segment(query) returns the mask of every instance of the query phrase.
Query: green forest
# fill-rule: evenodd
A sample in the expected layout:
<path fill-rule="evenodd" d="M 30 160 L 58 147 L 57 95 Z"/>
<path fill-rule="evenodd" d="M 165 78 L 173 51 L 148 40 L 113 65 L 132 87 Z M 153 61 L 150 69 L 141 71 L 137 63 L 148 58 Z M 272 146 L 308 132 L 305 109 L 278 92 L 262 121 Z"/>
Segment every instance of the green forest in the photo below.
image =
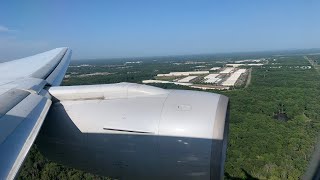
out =
<path fill-rule="evenodd" d="M 251 84 L 246 88 L 241 88 L 225 91 L 209 91 L 224 94 L 230 98 L 230 125 L 225 173 L 225 179 L 246 179 L 250 178 L 265 179 L 300 179 L 305 172 L 315 147 L 320 128 L 320 74 L 316 69 L 303 67 L 310 66 L 309 62 L 301 56 L 289 56 L 287 57 L 278 57 L 276 61 L 260 67 L 253 67 Z M 150 62 L 132 66 L 130 70 L 114 65 L 110 66 L 72 67 L 68 69 L 68 74 L 92 73 L 97 71 L 114 73 L 110 75 L 81 77 L 73 76 L 64 81 L 64 85 L 107 83 L 112 83 L 124 81 L 131 82 L 140 82 L 144 79 L 152 79 L 156 73 L 166 73 L 172 70 L 190 70 L 191 66 L 183 66 L 179 67 L 173 66 L 168 66 L 168 63 Z M 35 143 L 20 172 L 18 179 L 108 179 L 63 166 L 47 160 L 37 149 Z M 160 84 L 156 85 L 165 88 L 186 88 L 181 86 Z"/>
<path fill-rule="evenodd" d="M 309 63 L 301 57 L 290 57 L 280 59 L 275 66 L 263 66 L 263 68 L 254 68 L 252 76 L 252 83 L 248 88 L 222 92 L 230 98 L 231 106 L 231 116 L 226 166 L 225 171 L 228 176 L 244 178 L 247 171 L 252 177 L 260 179 L 299 179 L 305 172 L 315 146 L 320 128 L 320 119 L 319 115 L 320 111 L 320 76 L 315 69 L 300 69 L 299 65 L 305 66 Z M 285 120 L 276 118 L 279 112 L 286 116 Z M 272 68 L 280 65 L 282 68 Z"/>

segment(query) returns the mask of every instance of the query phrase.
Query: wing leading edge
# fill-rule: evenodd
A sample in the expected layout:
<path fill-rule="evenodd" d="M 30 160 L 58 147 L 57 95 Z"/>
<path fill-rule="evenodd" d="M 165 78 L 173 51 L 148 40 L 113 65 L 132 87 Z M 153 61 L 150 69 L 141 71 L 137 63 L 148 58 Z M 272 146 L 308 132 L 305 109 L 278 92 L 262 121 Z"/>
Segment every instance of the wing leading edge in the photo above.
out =
<path fill-rule="evenodd" d="M 51 97 L 48 92 L 44 89 L 47 86 L 58 86 L 62 81 L 69 64 L 71 56 L 71 51 L 67 48 L 58 48 L 43 53 L 25 58 L 3 63 L 0 64 L 0 71 L 3 75 L 0 79 L 0 163 L 0 179 L 14 179 L 35 139 L 39 131 L 51 104 Z"/>

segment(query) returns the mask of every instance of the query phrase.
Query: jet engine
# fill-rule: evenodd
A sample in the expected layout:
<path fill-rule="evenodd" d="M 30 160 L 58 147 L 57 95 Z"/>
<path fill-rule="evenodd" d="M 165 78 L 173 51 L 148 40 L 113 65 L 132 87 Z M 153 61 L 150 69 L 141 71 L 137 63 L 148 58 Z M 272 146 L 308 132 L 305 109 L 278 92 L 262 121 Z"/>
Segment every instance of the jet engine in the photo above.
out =
<path fill-rule="evenodd" d="M 50 159 L 62 164 L 96 174 L 122 179 L 209 179 L 223 179 L 224 165 L 226 154 L 228 123 L 228 98 L 219 94 L 196 91 L 180 90 L 167 90 L 150 86 L 130 83 L 119 83 L 117 84 L 73 86 L 50 87 L 48 90 L 52 97 L 53 104 L 48 114 L 37 139 L 37 144 L 41 152 Z"/>

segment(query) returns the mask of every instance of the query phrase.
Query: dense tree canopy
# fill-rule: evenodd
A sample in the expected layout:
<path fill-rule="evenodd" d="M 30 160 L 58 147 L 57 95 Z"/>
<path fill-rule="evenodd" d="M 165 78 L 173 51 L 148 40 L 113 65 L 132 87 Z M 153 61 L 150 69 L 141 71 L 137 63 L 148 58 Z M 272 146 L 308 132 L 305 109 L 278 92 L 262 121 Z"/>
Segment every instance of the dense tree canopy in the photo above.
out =
<path fill-rule="evenodd" d="M 313 151 L 320 128 L 320 121 L 319 117 L 320 109 L 320 75 L 313 69 L 304 69 L 300 67 L 309 64 L 301 57 L 290 57 L 288 58 L 282 58 L 277 64 L 253 69 L 252 84 L 248 88 L 240 90 L 221 92 L 230 97 L 231 105 L 231 122 L 230 126 L 226 168 L 226 173 L 233 177 L 245 177 L 244 170 L 254 177 L 261 179 L 299 179 L 304 173 Z M 279 112 L 279 104 L 283 105 L 289 120 L 285 122 L 274 119 L 274 113 Z M 281 68 L 274 68 L 279 66 L 280 64 Z"/>

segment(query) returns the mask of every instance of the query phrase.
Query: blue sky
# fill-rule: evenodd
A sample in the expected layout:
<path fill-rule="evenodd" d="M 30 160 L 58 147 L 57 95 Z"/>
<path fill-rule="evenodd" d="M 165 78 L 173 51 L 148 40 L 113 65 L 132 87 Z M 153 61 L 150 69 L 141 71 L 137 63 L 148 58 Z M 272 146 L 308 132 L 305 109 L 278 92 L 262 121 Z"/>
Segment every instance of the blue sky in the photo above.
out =
<path fill-rule="evenodd" d="M 73 59 L 148 56 L 211 53 L 270 50 L 304 48 L 320 48 L 320 1 L 304 0 L 267 0 L 263 1 L 243 0 L 226 1 L 204 0 L 109 0 L 94 1 L 74 0 L 67 1 L 31 0 L 27 1 L 9 0 L 1 0 L 0 5 L 0 60 L 8 60 L 21 57 L 48 50 L 56 47 L 67 46 L 73 49 Z"/>

